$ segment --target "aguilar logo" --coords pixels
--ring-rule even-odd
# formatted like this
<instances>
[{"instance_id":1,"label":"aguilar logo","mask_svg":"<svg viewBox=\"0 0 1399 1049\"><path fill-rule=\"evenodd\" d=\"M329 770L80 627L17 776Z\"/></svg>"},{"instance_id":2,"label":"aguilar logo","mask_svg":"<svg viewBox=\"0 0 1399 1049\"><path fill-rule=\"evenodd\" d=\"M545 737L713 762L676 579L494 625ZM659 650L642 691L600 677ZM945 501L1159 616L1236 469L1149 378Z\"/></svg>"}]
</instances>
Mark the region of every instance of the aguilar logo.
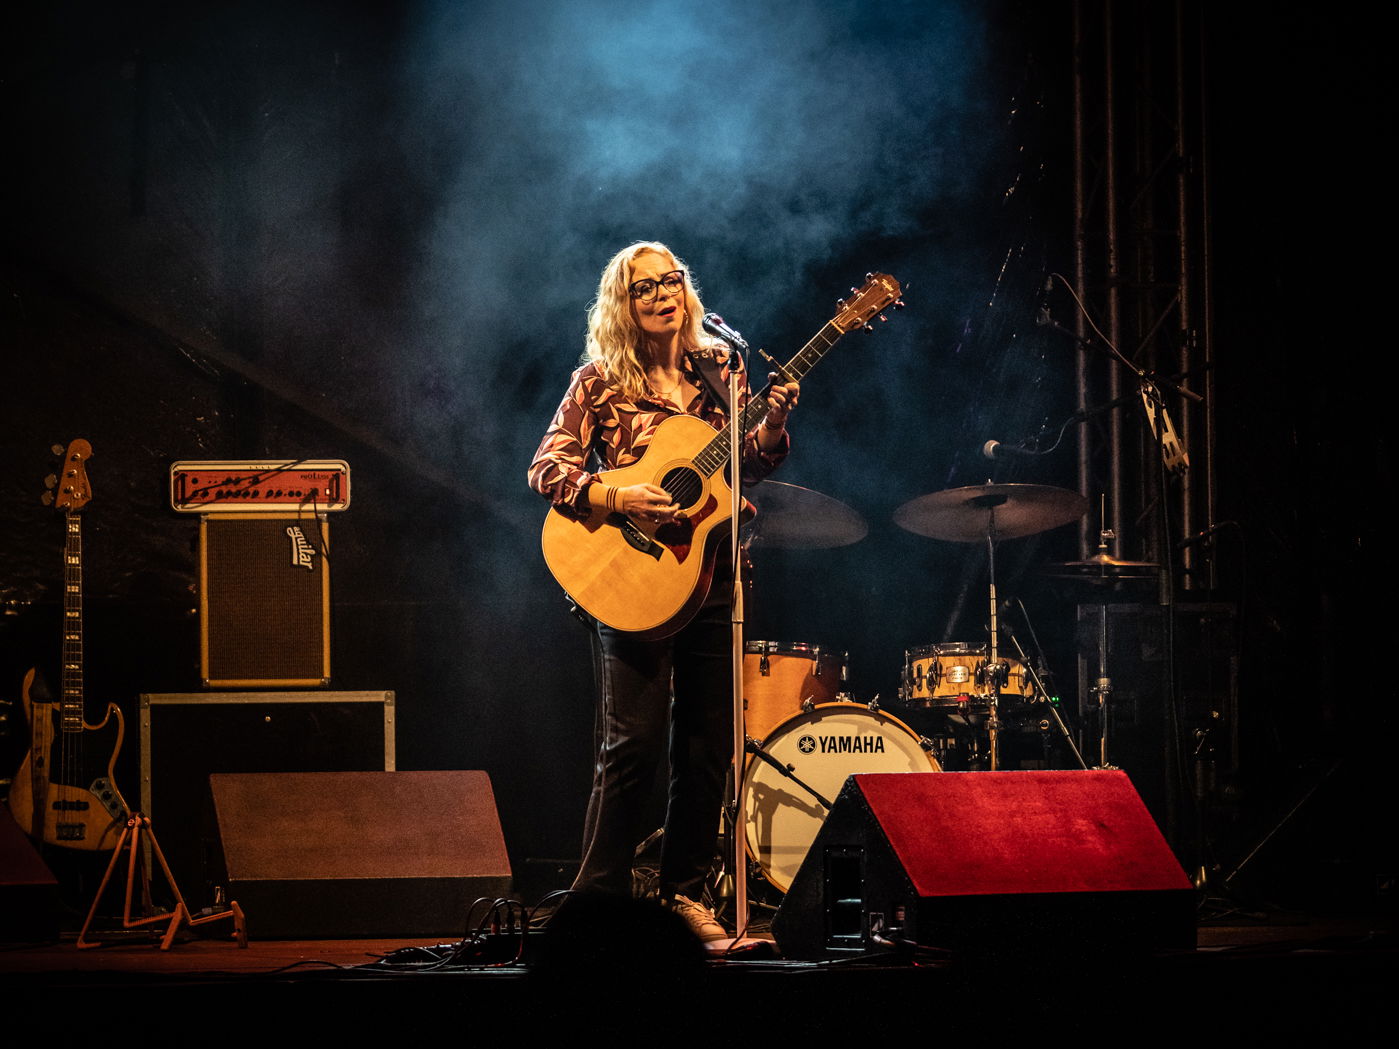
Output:
<instances>
[{"instance_id":1,"label":"aguilar logo","mask_svg":"<svg viewBox=\"0 0 1399 1049\"><path fill-rule=\"evenodd\" d=\"M885 753L885 746L883 737L876 735L835 735L814 737L810 735L804 735L798 741L797 747L802 754L810 754L819 749L822 754L844 753Z\"/></svg>"},{"instance_id":2,"label":"aguilar logo","mask_svg":"<svg viewBox=\"0 0 1399 1049\"><path fill-rule=\"evenodd\" d=\"M302 567L314 571L314 550L306 539L299 526L290 526L286 528L286 533L291 541L291 563L293 567Z\"/></svg>"}]
</instances>

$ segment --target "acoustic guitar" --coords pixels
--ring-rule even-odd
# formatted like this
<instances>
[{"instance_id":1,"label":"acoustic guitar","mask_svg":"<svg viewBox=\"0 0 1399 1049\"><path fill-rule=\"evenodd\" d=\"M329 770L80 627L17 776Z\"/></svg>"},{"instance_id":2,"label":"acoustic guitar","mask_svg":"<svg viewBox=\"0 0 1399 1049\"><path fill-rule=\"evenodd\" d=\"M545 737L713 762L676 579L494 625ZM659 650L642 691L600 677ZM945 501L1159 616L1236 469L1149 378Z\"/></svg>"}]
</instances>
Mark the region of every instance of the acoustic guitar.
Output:
<instances>
[{"instance_id":1,"label":"acoustic guitar","mask_svg":"<svg viewBox=\"0 0 1399 1049\"><path fill-rule=\"evenodd\" d=\"M656 524L637 522L622 514L593 513L581 521L551 508L543 526L542 543L545 561L558 583L585 612L612 628L659 639L680 630L708 595L716 552L728 534L732 498L727 474L730 440L728 428L718 432L695 416L677 415L664 420L656 427L645 454L635 463L597 475L604 484L619 487L647 483L662 487L682 510L675 521ZM838 305L837 312L782 369L783 381L800 381L848 331L864 327L890 305L899 305L900 286L892 276L876 273ZM750 399L742 414L740 433L747 434L769 410L767 387Z\"/></svg>"},{"instance_id":2,"label":"acoustic guitar","mask_svg":"<svg viewBox=\"0 0 1399 1049\"><path fill-rule=\"evenodd\" d=\"M128 816L128 808L115 785L114 767L125 733L120 707L110 703L100 724L88 724L84 716L82 589L83 577L81 511L92 498L85 465L91 454L91 444L79 438L67 446L60 475L50 479L55 492L45 493L64 514L65 528L61 684L57 702L49 694L35 668L27 671L22 688L22 711L30 729L30 746L13 780L7 803L20 827L38 842L81 850L113 850Z\"/></svg>"}]
</instances>

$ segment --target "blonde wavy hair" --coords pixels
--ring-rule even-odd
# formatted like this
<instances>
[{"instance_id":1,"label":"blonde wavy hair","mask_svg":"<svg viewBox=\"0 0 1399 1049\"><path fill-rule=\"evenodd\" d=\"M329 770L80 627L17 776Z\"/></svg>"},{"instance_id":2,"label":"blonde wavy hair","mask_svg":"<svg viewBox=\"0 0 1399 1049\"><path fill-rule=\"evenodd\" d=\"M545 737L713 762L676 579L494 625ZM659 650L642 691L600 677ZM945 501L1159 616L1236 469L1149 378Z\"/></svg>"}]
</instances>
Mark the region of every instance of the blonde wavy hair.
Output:
<instances>
[{"instance_id":1,"label":"blonde wavy hair","mask_svg":"<svg viewBox=\"0 0 1399 1049\"><path fill-rule=\"evenodd\" d=\"M642 241L631 244L614 255L602 272L596 298L589 306L585 358L596 363L604 378L633 400L644 396L650 388L646 376L647 361L644 337L632 310L630 287L633 261L648 252L670 258L685 275L684 305L685 315L680 335L682 349L692 351L712 344L701 328L704 310L687 266L663 243Z\"/></svg>"}]
</instances>

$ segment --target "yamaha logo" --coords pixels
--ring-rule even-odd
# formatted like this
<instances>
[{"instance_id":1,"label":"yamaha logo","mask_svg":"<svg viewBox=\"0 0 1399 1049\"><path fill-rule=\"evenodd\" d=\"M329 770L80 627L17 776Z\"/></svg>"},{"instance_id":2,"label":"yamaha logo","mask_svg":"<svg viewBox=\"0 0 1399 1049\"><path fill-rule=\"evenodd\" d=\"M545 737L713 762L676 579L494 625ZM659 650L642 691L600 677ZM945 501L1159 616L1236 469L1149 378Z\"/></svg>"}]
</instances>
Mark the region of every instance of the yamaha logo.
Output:
<instances>
[{"instance_id":1,"label":"yamaha logo","mask_svg":"<svg viewBox=\"0 0 1399 1049\"><path fill-rule=\"evenodd\" d=\"M835 735L813 738L809 736L803 737L798 744L803 753L811 753L819 743L821 754L881 753L885 753L885 741L881 735Z\"/></svg>"}]
</instances>

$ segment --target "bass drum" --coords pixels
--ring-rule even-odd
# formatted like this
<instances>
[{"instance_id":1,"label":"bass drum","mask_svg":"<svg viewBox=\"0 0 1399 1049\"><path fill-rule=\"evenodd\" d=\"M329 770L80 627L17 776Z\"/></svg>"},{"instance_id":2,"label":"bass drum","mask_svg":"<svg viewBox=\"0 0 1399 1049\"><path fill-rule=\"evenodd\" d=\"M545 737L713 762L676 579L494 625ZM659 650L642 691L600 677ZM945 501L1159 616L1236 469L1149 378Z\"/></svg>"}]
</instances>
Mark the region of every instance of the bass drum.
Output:
<instances>
[{"instance_id":1,"label":"bass drum","mask_svg":"<svg viewBox=\"0 0 1399 1049\"><path fill-rule=\"evenodd\" d=\"M764 742L764 750L781 768L790 768L792 779L757 756L750 757L743 785L748 854L769 883L786 893L828 813L811 791L832 803L851 774L878 773L938 772L942 770L921 738L899 719L857 703L840 702L825 704L786 720Z\"/></svg>"}]
</instances>

